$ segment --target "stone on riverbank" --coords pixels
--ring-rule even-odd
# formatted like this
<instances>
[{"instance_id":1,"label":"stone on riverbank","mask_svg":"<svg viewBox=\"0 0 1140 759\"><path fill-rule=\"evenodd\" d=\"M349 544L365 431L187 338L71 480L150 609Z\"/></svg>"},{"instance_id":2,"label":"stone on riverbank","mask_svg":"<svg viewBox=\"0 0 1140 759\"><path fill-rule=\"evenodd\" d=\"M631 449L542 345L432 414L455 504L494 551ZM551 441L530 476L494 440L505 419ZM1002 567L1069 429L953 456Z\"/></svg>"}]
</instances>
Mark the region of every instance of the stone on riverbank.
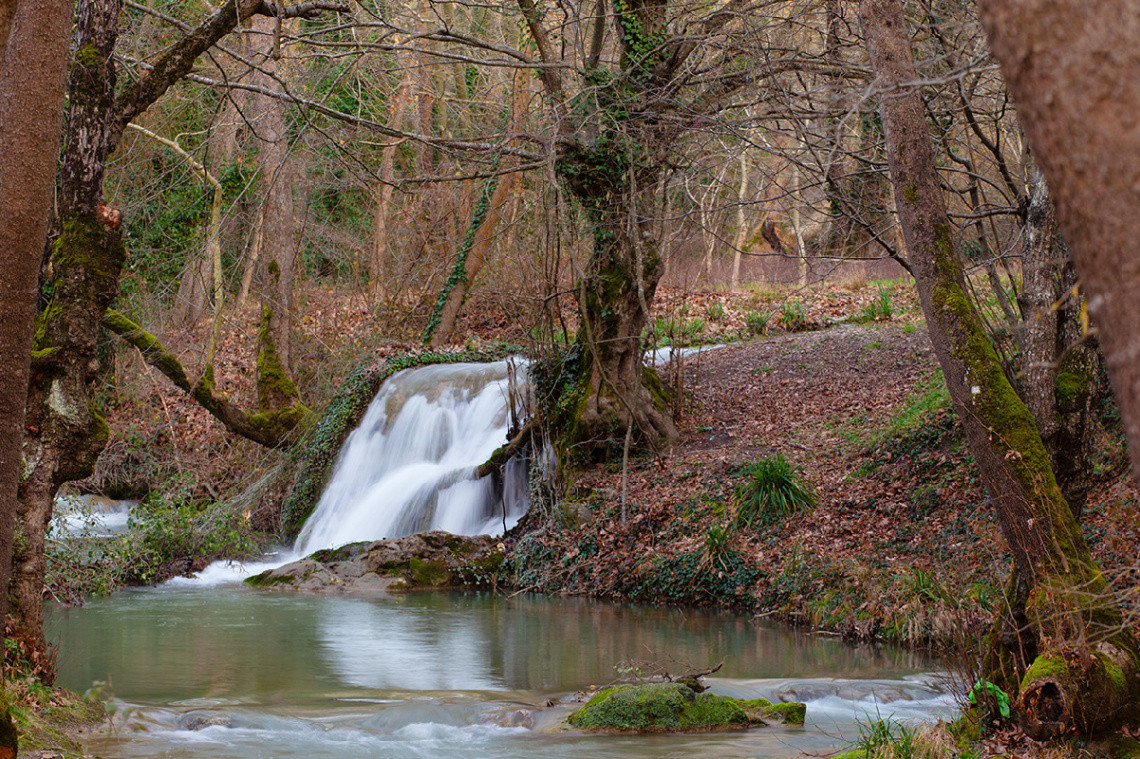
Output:
<instances>
[{"instance_id":1,"label":"stone on riverbank","mask_svg":"<svg viewBox=\"0 0 1140 759\"><path fill-rule=\"evenodd\" d=\"M772 704L763 699L743 700L696 691L683 683L666 683L624 684L608 688L595 695L586 705L567 719L571 726L593 731L614 732L694 732L742 729L767 725L771 722L802 725L806 709L803 704Z\"/></svg>"},{"instance_id":2,"label":"stone on riverbank","mask_svg":"<svg viewBox=\"0 0 1140 759\"><path fill-rule=\"evenodd\" d=\"M488 536L458 536L442 531L431 531L400 538L350 544L339 548L318 551L308 557L246 579L246 583L260 587L289 589L323 593L381 593L422 588L444 588L462 584L460 574L463 568L489 561L498 550L495 539Z\"/></svg>"}]
</instances>

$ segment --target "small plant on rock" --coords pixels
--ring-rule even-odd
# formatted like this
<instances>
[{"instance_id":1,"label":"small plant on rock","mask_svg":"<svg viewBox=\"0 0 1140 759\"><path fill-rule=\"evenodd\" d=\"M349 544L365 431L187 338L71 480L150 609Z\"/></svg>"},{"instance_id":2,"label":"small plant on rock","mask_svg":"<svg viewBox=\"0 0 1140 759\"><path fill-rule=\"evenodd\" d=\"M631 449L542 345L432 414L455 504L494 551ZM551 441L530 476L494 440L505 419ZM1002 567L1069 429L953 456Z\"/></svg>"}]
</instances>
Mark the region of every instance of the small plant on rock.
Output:
<instances>
[{"instance_id":1,"label":"small plant on rock","mask_svg":"<svg viewBox=\"0 0 1140 759\"><path fill-rule=\"evenodd\" d=\"M815 493L802 474L801 468L788 461L782 454L760 459L743 469L744 480L736 488L736 513L734 524L738 527L748 527L773 524L814 506L816 502Z\"/></svg>"}]
</instances>

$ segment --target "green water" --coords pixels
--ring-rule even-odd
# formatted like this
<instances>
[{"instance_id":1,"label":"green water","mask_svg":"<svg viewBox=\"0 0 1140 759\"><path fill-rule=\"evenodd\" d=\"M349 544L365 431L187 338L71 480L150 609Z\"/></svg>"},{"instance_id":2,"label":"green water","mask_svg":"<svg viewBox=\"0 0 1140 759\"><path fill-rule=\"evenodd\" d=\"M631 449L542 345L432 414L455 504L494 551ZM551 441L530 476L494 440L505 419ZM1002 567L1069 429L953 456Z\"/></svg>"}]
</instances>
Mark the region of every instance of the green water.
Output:
<instances>
[{"instance_id":1,"label":"green water","mask_svg":"<svg viewBox=\"0 0 1140 759\"><path fill-rule=\"evenodd\" d=\"M714 757L787 756L836 746L855 734L855 718L869 714L921 720L949 716L953 705L929 673L935 664L918 655L887 648L853 648L832 639L767 629L742 616L607 604L590 600L467 594L416 594L373 599L298 595L233 586L176 587L129 591L73 609L54 607L49 611L49 634L59 642L59 683L81 692L100 682L115 695L116 731L88 746L103 757L466 757L705 756ZM602 737L549 731L562 713L542 710L543 703L616 679L615 665L631 660L662 663L671 672L725 663L709 682L715 693L808 702L808 726L702 736Z\"/></svg>"}]
</instances>

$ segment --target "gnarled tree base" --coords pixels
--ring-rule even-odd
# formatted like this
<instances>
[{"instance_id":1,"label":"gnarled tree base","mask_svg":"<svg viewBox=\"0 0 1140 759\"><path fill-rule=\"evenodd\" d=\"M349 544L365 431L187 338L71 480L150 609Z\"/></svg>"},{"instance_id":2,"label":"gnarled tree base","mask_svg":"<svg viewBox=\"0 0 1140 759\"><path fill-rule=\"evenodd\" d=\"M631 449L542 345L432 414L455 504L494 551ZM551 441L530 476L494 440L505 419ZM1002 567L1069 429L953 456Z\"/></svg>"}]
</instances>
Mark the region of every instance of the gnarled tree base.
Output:
<instances>
[{"instance_id":1,"label":"gnarled tree base","mask_svg":"<svg viewBox=\"0 0 1140 759\"><path fill-rule=\"evenodd\" d=\"M1091 653L1081 654L1075 651L1038 656L1026 673L1021 683L1020 710L1022 728L1028 736L1036 740L1052 740L1073 732L1085 735L1094 735L1126 722L1140 710L1136 700L1137 664L1134 656L1126 649L1109 642L1095 644Z\"/></svg>"}]
</instances>

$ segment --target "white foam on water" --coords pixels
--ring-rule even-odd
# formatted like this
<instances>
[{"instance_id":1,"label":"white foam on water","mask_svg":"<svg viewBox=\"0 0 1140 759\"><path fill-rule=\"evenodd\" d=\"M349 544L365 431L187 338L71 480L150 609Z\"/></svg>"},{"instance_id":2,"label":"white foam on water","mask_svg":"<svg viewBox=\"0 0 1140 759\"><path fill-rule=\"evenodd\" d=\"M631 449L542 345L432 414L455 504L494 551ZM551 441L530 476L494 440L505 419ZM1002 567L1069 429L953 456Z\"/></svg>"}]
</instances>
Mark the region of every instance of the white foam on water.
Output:
<instances>
[{"instance_id":1,"label":"white foam on water","mask_svg":"<svg viewBox=\"0 0 1140 759\"><path fill-rule=\"evenodd\" d=\"M399 372L384 383L359 425L344 443L326 490L294 545L299 555L360 541L401 537L425 530L440 529L457 534L500 534L514 525L527 509L524 466L507 466L501 484L491 477L475 480L473 471L506 443L511 421L512 363L500 362L488 364L452 364L426 366Z\"/></svg>"}]
</instances>

